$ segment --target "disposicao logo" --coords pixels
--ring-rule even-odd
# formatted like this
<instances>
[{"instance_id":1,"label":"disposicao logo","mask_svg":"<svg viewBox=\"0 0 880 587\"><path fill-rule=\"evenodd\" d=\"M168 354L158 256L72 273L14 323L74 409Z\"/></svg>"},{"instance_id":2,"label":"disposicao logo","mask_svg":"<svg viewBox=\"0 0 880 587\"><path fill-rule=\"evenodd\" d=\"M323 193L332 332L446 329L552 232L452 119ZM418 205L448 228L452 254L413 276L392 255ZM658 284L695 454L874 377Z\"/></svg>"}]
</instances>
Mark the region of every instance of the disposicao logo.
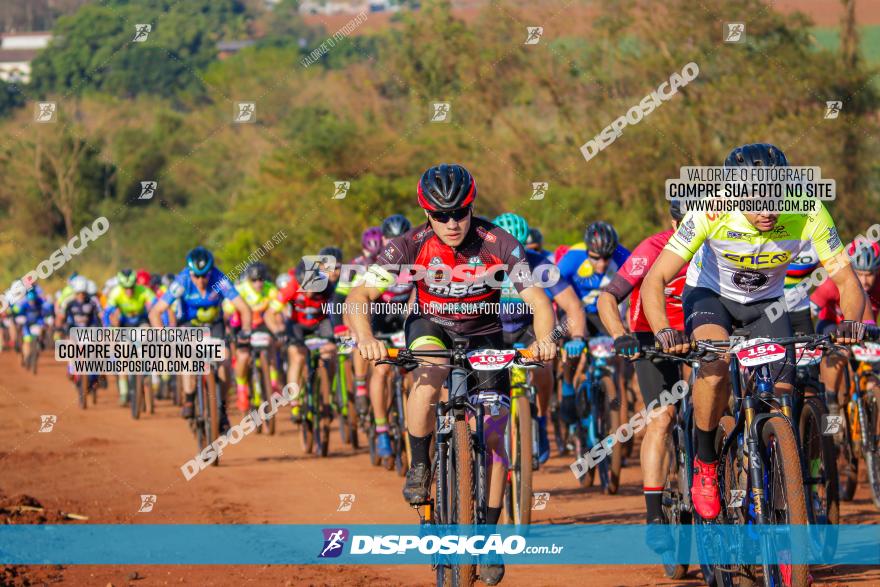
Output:
<instances>
[{"instance_id":1,"label":"disposicao logo","mask_svg":"<svg viewBox=\"0 0 880 587\"><path fill-rule=\"evenodd\" d=\"M323 547L318 556L320 558L335 558L341 555L344 549L344 545L349 536L349 530L342 528L328 528L322 529L324 538Z\"/></svg>"}]
</instances>

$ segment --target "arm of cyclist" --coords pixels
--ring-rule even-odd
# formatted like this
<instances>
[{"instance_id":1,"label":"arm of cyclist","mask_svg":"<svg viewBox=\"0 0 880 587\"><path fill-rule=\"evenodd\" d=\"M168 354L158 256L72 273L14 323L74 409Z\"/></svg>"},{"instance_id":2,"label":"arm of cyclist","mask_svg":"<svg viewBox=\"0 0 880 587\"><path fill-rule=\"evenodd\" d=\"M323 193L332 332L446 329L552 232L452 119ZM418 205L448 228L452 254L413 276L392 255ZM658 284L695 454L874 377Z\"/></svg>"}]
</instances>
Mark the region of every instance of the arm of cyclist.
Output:
<instances>
[{"instance_id":1,"label":"arm of cyclist","mask_svg":"<svg viewBox=\"0 0 880 587\"><path fill-rule=\"evenodd\" d=\"M531 307L533 314L533 325L536 340L530 347L531 352L541 361L548 361L556 358L556 345L553 339L553 331L555 324L555 315L550 299L540 287L532 286L524 289L520 292L521 298Z\"/></svg>"},{"instance_id":2,"label":"arm of cyclist","mask_svg":"<svg viewBox=\"0 0 880 587\"><path fill-rule=\"evenodd\" d=\"M634 359L640 357L638 340L632 335L628 333L626 327L621 318L619 310L619 303L627 298L634 287L618 273L609 285L604 288L597 301L597 306L599 317L609 334L615 341L615 350L621 355Z\"/></svg>"},{"instance_id":3,"label":"arm of cyclist","mask_svg":"<svg viewBox=\"0 0 880 587\"><path fill-rule=\"evenodd\" d=\"M565 323L562 327L562 332L569 333L569 339L564 345L565 353L570 357L580 356L586 347L586 317L583 304L574 289L570 285L556 295L553 299L565 313Z\"/></svg>"},{"instance_id":4,"label":"arm of cyclist","mask_svg":"<svg viewBox=\"0 0 880 587\"><path fill-rule=\"evenodd\" d=\"M148 317L151 327L163 327L161 315L169 308L169 303L162 297L153 306L148 313ZM170 319L174 319L173 312Z\"/></svg>"},{"instance_id":5,"label":"arm of cyclist","mask_svg":"<svg viewBox=\"0 0 880 587\"><path fill-rule=\"evenodd\" d=\"M841 252L829 259L821 262L824 268L828 269L830 277L840 292L840 307L844 319L838 325L836 336L836 342L843 344L856 344L862 340L865 330L865 325L862 321L865 317L866 295L858 279L849 264L849 259L845 252Z\"/></svg>"},{"instance_id":6,"label":"arm of cyclist","mask_svg":"<svg viewBox=\"0 0 880 587\"><path fill-rule=\"evenodd\" d=\"M379 360L388 356L385 344L375 338L371 326L370 315L362 310L382 295L382 288L362 283L354 287L346 298L345 312L349 326L355 338L362 357L367 360ZM393 275L383 269L378 268L394 280Z\"/></svg>"},{"instance_id":7,"label":"arm of cyclist","mask_svg":"<svg viewBox=\"0 0 880 587\"><path fill-rule=\"evenodd\" d=\"M663 250L657 260L644 279L641 289L641 299L646 317L654 333L664 352L670 353L683 354L689 350L688 340L684 332L671 328L666 312L665 287L682 269L689 260L681 257L678 253L672 251L667 248Z\"/></svg>"}]
</instances>

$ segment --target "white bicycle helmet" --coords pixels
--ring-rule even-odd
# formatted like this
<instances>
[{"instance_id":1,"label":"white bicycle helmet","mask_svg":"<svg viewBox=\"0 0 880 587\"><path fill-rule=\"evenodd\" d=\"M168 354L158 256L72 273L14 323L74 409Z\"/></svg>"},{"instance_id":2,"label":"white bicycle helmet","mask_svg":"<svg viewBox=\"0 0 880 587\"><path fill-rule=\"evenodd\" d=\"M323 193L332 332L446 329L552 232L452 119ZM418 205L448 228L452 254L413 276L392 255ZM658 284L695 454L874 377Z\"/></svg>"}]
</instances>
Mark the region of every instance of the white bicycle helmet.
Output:
<instances>
[{"instance_id":1,"label":"white bicycle helmet","mask_svg":"<svg viewBox=\"0 0 880 587\"><path fill-rule=\"evenodd\" d=\"M74 293L87 293L89 288L89 282L84 276L78 275L71 280L70 284L72 289Z\"/></svg>"}]
</instances>

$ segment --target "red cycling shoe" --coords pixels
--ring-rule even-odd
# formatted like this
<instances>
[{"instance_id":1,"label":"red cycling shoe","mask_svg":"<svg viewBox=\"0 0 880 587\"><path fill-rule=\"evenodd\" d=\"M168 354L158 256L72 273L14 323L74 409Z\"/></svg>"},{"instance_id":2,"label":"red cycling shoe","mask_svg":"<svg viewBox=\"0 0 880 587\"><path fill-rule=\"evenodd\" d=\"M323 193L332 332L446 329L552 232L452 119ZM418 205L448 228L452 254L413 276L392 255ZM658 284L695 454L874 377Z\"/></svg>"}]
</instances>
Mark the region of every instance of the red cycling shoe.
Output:
<instances>
[{"instance_id":1,"label":"red cycling shoe","mask_svg":"<svg viewBox=\"0 0 880 587\"><path fill-rule=\"evenodd\" d=\"M704 463L695 457L694 464L694 472L691 493L694 509L705 520L714 520L719 515L721 507L719 489L717 479L717 461L712 463Z\"/></svg>"}]
</instances>

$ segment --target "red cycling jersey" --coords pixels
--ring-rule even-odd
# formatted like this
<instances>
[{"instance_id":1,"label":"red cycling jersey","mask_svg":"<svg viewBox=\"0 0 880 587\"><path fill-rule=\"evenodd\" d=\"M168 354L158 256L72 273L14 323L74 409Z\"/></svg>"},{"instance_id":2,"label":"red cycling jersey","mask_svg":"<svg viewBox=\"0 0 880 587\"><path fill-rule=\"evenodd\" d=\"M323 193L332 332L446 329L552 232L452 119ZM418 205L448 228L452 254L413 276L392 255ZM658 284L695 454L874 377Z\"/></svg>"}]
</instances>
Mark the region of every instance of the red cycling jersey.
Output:
<instances>
[{"instance_id":1,"label":"red cycling jersey","mask_svg":"<svg viewBox=\"0 0 880 587\"><path fill-rule=\"evenodd\" d=\"M427 269L427 277L416 281L416 301L414 312L455 333L465 335L480 335L496 333L502 329L499 315L500 287L494 285L493 280L502 281L504 275L511 276L514 288L519 292L529 287L531 274L522 245L505 230L489 222L472 217L470 230L460 245L452 247L443 243L426 222L389 242L369 271L383 291L397 281L403 264Z\"/></svg>"},{"instance_id":2,"label":"red cycling jersey","mask_svg":"<svg viewBox=\"0 0 880 587\"><path fill-rule=\"evenodd\" d=\"M818 320L823 321L838 323L842 321L844 317L840 308L840 296L839 291L835 283L830 279L826 279L823 283L816 288L810 297L811 303L816 305L818 309ZM870 301L872 309L872 316L876 319L877 315L880 310L880 278L874 280L874 285L866 292Z\"/></svg>"},{"instance_id":3,"label":"red cycling jersey","mask_svg":"<svg viewBox=\"0 0 880 587\"><path fill-rule=\"evenodd\" d=\"M647 238L636 247L605 290L614 295L618 302L622 301L631 293L629 316L631 332L651 332L652 330L646 318L640 298L640 286L649 269L656 261L674 231L670 229ZM666 311L671 327L680 330L684 330L684 318L682 306L682 293L685 283L688 264L686 264L667 286L664 291L666 298Z\"/></svg>"},{"instance_id":4,"label":"red cycling jersey","mask_svg":"<svg viewBox=\"0 0 880 587\"><path fill-rule=\"evenodd\" d=\"M335 283L329 284L322 292L307 292L301 291L293 270L288 272L291 278L289 282L278 294L278 301L283 304L290 303L292 308L291 320L306 328L315 328L323 319L327 318L326 306L334 290ZM311 293L311 297L307 297L307 293Z\"/></svg>"}]
</instances>

